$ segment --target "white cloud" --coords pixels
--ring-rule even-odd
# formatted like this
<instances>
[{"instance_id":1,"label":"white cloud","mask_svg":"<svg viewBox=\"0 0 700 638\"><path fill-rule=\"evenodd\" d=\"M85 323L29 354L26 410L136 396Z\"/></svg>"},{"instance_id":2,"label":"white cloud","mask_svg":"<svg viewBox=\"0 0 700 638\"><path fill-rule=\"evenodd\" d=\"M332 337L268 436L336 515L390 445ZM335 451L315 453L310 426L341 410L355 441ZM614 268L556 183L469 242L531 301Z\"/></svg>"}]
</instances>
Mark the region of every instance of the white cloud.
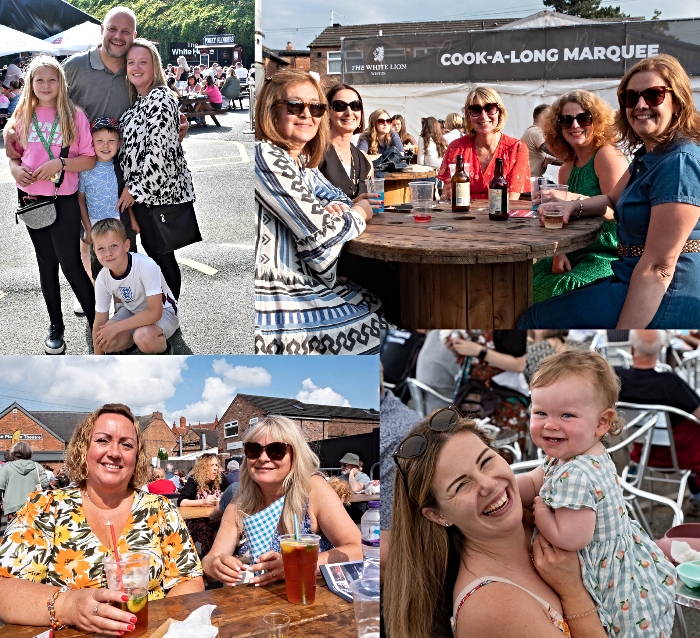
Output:
<instances>
[{"instance_id":1,"label":"white cloud","mask_svg":"<svg viewBox=\"0 0 700 638\"><path fill-rule=\"evenodd\" d=\"M91 411L107 402L121 402L127 404L135 414L148 414L155 410L163 411L166 400L175 395L177 385L183 381L182 372L186 367L186 357L109 356L105 357L84 357L80 356L54 357L9 356L0 358L0 378L5 386L11 383L19 403L23 400L43 401L49 404L42 409L67 409Z\"/></svg>"},{"instance_id":2,"label":"white cloud","mask_svg":"<svg viewBox=\"0 0 700 638\"><path fill-rule=\"evenodd\" d=\"M302 383L302 389L296 394L296 399L302 402L323 405L331 405L343 407L351 407L349 401L343 396L330 387L321 388L315 385L311 379L307 378Z\"/></svg>"},{"instance_id":3,"label":"white cloud","mask_svg":"<svg viewBox=\"0 0 700 638\"><path fill-rule=\"evenodd\" d=\"M229 406L236 394L239 387L258 387L270 385L272 378L271 374L263 367L232 366L223 359L215 359L212 364L213 371L220 376L212 376L205 379L202 397L199 401L187 404L185 408L167 414L166 419L168 423L179 421L180 416L184 416L189 424L195 424L199 422L212 422L215 416L221 417L224 412Z\"/></svg>"}]
</instances>

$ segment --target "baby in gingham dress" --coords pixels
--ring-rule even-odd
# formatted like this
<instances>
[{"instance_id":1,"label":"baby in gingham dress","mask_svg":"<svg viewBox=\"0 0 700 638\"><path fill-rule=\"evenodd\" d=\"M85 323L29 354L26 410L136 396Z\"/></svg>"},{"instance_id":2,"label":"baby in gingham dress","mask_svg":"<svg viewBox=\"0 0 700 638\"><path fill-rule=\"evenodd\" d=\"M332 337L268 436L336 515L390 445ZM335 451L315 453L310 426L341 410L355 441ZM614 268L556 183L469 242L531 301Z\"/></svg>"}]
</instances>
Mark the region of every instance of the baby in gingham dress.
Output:
<instances>
[{"instance_id":1,"label":"baby in gingham dress","mask_svg":"<svg viewBox=\"0 0 700 638\"><path fill-rule=\"evenodd\" d=\"M555 547L578 552L584 584L595 606L568 617L570 624L576 623L576 618L596 611L610 638L670 638L673 624L676 574L674 567L636 521L630 519L614 465L601 442L602 436L619 434L623 425L615 410L620 384L618 378L605 360L595 352L566 350L543 360L531 381L532 406L531 433L533 441L548 454L541 467L516 477L524 506L534 505L536 528Z\"/></svg>"}]
</instances>

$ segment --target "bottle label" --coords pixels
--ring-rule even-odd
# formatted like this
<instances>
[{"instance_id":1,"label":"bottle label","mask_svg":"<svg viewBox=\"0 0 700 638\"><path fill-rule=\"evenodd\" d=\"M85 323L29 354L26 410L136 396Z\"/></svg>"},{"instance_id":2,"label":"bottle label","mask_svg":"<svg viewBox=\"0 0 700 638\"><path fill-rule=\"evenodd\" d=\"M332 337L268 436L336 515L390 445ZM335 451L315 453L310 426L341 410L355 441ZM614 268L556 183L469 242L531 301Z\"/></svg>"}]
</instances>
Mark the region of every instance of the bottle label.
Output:
<instances>
[{"instance_id":1,"label":"bottle label","mask_svg":"<svg viewBox=\"0 0 700 638\"><path fill-rule=\"evenodd\" d=\"M500 215L502 211L501 212L502 191L499 189L488 189L489 215Z\"/></svg>"},{"instance_id":2,"label":"bottle label","mask_svg":"<svg viewBox=\"0 0 700 638\"><path fill-rule=\"evenodd\" d=\"M470 183L459 182L455 184L455 200L456 206L470 206Z\"/></svg>"}]
</instances>

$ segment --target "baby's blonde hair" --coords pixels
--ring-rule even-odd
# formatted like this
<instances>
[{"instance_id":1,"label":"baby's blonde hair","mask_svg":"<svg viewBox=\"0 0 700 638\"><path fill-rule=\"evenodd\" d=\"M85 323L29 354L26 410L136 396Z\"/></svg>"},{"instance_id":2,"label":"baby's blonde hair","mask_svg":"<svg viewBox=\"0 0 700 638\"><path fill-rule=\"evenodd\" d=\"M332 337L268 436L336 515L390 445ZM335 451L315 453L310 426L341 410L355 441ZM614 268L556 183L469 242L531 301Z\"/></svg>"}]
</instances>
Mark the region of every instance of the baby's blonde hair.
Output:
<instances>
[{"instance_id":1,"label":"baby's blonde hair","mask_svg":"<svg viewBox=\"0 0 700 638\"><path fill-rule=\"evenodd\" d=\"M612 408L615 412L610 424L610 428L606 437L618 435L624 427L624 423L617 413L615 405L618 400L621 387L621 383L615 372L608 363L599 353L571 348L567 348L542 360L532 378L530 384L531 389L547 387L563 379L574 377L583 377L592 384L601 402L605 409Z\"/></svg>"}]
</instances>

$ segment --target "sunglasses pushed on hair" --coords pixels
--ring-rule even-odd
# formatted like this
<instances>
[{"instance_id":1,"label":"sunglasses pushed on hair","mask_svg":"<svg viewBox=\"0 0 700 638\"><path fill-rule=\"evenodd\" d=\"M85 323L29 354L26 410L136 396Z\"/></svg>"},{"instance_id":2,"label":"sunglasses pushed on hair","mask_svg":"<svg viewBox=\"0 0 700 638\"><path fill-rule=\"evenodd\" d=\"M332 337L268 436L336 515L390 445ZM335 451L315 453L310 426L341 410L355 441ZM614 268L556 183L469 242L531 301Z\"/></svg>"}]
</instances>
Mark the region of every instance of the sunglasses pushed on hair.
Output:
<instances>
[{"instance_id":1,"label":"sunglasses pushed on hair","mask_svg":"<svg viewBox=\"0 0 700 638\"><path fill-rule=\"evenodd\" d=\"M557 119L558 126L562 129L568 129L572 127L575 120L580 127L589 126L593 124L593 115L589 112L582 112L575 116L569 115L560 115Z\"/></svg>"},{"instance_id":2,"label":"sunglasses pushed on hair","mask_svg":"<svg viewBox=\"0 0 700 638\"><path fill-rule=\"evenodd\" d=\"M626 108L632 108L636 107L640 97L643 97L648 106L658 106L663 103L667 92L672 93L673 89L669 87L661 86L650 87L642 91L637 91L629 89L623 90L618 93L620 103Z\"/></svg>"},{"instance_id":3,"label":"sunglasses pushed on hair","mask_svg":"<svg viewBox=\"0 0 700 638\"><path fill-rule=\"evenodd\" d=\"M266 452L268 458L274 461L281 461L293 447L289 444L281 442L274 442L264 446L256 442L246 442L244 445L244 453L246 457L251 460L256 460L261 456L263 452Z\"/></svg>"},{"instance_id":4,"label":"sunglasses pushed on hair","mask_svg":"<svg viewBox=\"0 0 700 638\"><path fill-rule=\"evenodd\" d=\"M406 491L406 494L410 496L407 479L399 462L399 459L414 459L420 457L425 451L427 447L427 440L424 434L429 431L438 432L444 432L451 428L459 419L465 416L456 406L450 406L439 410L433 414L428 423L420 432L410 435L402 441L392 455L395 463L402 477Z\"/></svg>"},{"instance_id":5,"label":"sunglasses pushed on hair","mask_svg":"<svg viewBox=\"0 0 700 638\"><path fill-rule=\"evenodd\" d=\"M477 104L468 105L467 110L470 116L477 117L484 111L487 115L491 116L502 111L498 103L487 103L483 105Z\"/></svg>"},{"instance_id":6,"label":"sunglasses pushed on hair","mask_svg":"<svg viewBox=\"0 0 700 638\"><path fill-rule=\"evenodd\" d=\"M312 117L321 117L326 111L326 105L319 103L309 103L298 100L282 100L276 103L279 104L285 104L287 109L287 113L291 115L301 115L307 107Z\"/></svg>"}]
</instances>

